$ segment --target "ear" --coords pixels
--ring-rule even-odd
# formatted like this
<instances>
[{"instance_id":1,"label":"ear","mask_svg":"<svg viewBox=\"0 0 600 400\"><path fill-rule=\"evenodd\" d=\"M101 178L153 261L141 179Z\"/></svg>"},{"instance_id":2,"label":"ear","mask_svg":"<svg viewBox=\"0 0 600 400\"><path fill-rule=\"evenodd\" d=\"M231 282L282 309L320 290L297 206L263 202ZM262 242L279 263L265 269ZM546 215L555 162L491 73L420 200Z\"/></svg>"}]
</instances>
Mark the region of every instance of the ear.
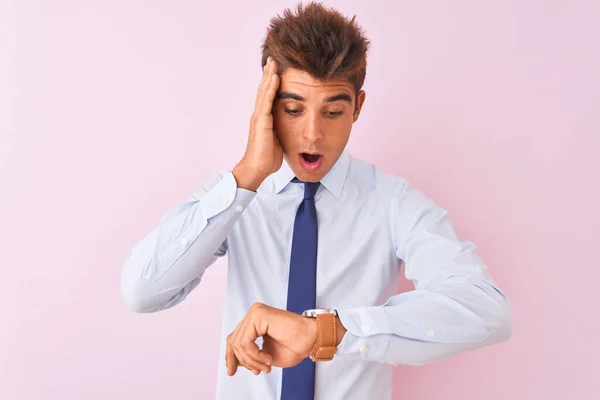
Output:
<instances>
[{"instance_id":1,"label":"ear","mask_svg":"<svg viewBox=\"0 0 600 400\"><path fill-rule=\"evenodd\" d=\"M356 104L355 111L353 117L353 122L357 121L359 116L366 97L366 94L364 90L360 90L357 97L356 98Z\"/></svg>"}]
</instances>

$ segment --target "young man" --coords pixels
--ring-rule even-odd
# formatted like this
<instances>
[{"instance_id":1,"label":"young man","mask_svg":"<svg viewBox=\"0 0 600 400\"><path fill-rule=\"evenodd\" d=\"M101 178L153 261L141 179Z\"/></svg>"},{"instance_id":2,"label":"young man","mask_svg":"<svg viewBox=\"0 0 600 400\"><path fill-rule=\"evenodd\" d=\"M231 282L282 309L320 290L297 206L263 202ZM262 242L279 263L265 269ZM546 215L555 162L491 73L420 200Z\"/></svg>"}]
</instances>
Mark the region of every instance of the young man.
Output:
<instances>
[{"instance_id":1,"label":"young man","mask_svg":"<svg viewBox=\"0 0 600 400\"><path fill-rule=\"evenodd\" d=\"M508 299L493 281L472 243L458 239L445 211L404 179L383 173L376 166L352 157L345 149L352 128L365 101L364 82L368 41L358 26L335 11L314 3L272 20L263 47L263 75L258 90L246 151L239 164L202 185L190 199L167 213L157 226L129 252L122 275L123 297L135 312L155 312L179 304L200 282L205 270L218 258L227 254L229 259L226 306L217 393L218 399L319 399L336 400L391 399L392 365L432 363L462 352L506 340L511 334L512 315ZM416 290L396 295L397 280L402 263Z\"/></svg>"}]
</instances>

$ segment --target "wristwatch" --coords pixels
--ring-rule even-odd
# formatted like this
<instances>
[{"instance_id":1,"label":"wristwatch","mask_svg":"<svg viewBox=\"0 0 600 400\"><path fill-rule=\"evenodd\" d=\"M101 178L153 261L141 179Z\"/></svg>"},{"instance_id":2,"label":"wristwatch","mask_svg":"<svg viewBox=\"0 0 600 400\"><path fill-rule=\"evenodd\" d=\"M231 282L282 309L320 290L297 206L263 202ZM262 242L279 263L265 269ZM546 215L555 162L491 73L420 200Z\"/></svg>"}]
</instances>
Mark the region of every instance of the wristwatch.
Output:
<instances>
[{"instance_id":1,"label":"wristwatch","mask_svg":"<svg viewBox=\"0 0 600 400\"><path fill-rule=\"evenodd\" d=\"M331 308L323 308L321 309L310 309L303 312L302 316L312 318L316 318L317 322L317 347L315 353L310 355L312 362L329 361L333 359L337 349L336 343L337 339L336 325L337 311Z\"/></svg>"}]
</instances>

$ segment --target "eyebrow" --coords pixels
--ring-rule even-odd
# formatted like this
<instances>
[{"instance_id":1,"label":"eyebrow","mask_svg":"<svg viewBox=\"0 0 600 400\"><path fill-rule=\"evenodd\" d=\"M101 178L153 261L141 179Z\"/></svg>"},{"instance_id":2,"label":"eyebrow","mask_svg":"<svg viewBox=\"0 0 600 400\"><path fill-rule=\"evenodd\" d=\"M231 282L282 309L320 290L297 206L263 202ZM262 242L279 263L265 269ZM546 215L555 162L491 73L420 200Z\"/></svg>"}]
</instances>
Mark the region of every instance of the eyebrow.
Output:
<instances>
[{"instance_id":1,"label":"eyebrow","mask_svg":"<svg viewBox=\"0 0 600 400\"><path fill-rule=\"evenodd\" d=\"M291 99L303 102L306 100L303 97L291 92L279 92L276 96L280 99ZM325 101L329 103L342 100L352 104L352 98L350 95L343 93L329 97Z\"/></svg>"}]
</instances>

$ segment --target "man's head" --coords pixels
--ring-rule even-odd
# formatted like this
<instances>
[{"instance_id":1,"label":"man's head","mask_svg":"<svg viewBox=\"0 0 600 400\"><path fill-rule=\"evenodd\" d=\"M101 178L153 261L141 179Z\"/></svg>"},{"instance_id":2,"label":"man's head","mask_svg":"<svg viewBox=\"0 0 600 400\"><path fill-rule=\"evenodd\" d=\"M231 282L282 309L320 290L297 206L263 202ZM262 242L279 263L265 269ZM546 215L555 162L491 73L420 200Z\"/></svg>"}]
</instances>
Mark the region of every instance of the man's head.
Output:
<instances>
[{"instance_id":1,"label":"man's head","mask_svg":"<svg viewBox=\"0 0 600 400\"><path fill-rule=\"evenodd\" d=\"M276 99L273 105L274 128L284 151L284 155L299 180L315 182L321 180L336 162L347 144L353 123L357 120L365 99L365 93L362 88L366 72L366 58L369 42L353 18L349 20L336 11L315 3L305 6L299 5L295 13L288 8L282 15L272 19L263 45L262 62L263 67L269 56L279 64L280 83Z\"/></svg>"}]
</instances>

